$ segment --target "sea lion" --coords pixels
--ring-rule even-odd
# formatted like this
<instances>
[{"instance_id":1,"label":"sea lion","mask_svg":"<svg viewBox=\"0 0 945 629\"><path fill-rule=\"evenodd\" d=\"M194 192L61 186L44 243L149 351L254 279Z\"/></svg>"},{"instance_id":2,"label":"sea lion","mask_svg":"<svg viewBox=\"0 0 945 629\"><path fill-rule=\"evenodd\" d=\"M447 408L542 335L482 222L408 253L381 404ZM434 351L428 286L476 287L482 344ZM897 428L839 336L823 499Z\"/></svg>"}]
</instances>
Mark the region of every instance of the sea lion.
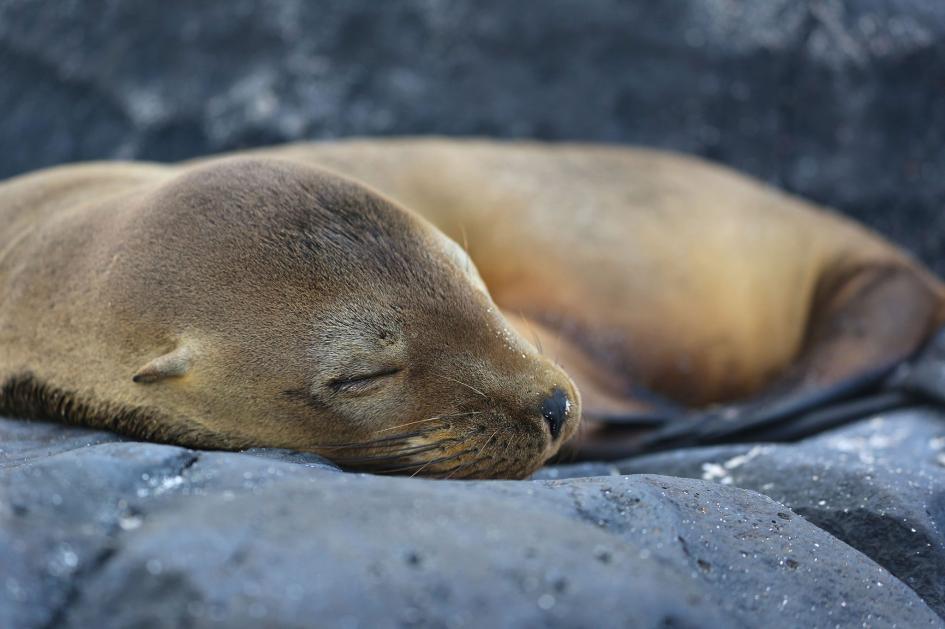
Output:
<instances>
[{"instance_id":1,"label":"sea lion","mask_svg":"<svg viewBox=\"0 0 945 629\"><path fill-rule=\"evenodd\" d=\"M701 159L648 150L569 144L399 139L289 145L173 166L121 164L63 167L13 180L0 187L0 212L16 221L0 249L0 344L18 349L0 364L5 386L0 409L34 416L67 415L152 438L209 447L280 446L312 450L354 466L455 476L521 476L529 473L575 432L579 416L595 419L816 394L908 356L945 321L945 287L906 253L853 222ZM613 435L592 420L572 446L577 453L620 455L633 435ZM342 398L319 392L317 383L359 383L352 375L377 376L362 394ZM390 334L400 361L367 360L389 341L381 333ZM345 360L365 360L371 367L344 370ZM510 426L528 426L525 446ZM368 345L364 330L375 330L375 345Z\"/></svg>"},{"instance_id":2,"label":"sea lion","mask_svg":"<svg viewBox=\"0 0 945 629\"><path fill-rule=\"evenodd\" d=\"M108 428L141 438L204 448L282 447L317 452L349 468L455 477L526 477L576 431L581 402L567 374L522 339L504 320L463 250L425 221L355 183L302 164L276 159L230 158L188 168L138 164L96 164L62 167L13 179L0 186L0 300L0 414L65 421Z\"/></svg>"}]
</instances>

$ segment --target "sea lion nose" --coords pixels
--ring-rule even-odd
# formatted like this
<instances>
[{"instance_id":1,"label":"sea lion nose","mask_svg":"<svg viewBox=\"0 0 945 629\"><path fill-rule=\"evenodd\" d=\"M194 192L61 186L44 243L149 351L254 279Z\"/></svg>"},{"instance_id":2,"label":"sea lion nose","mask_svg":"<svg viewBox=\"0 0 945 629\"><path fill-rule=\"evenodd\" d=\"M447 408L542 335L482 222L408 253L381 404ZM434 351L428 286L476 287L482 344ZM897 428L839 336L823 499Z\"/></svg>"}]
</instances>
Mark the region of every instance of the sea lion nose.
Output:
<instances>
[{"instance_id":1,"label":"sea lion nose","mask_svg":"<svg viewBox=\"0 0 945 629\"><path fill-rule=\"evenodd\" d=\"M556 387L552 391L550 395L542 401L540 408L541 413L549 428L552 439L557 439L563 426L568 419L571 403L566 393L561 389Z\"/></svg>"}]
</instances>

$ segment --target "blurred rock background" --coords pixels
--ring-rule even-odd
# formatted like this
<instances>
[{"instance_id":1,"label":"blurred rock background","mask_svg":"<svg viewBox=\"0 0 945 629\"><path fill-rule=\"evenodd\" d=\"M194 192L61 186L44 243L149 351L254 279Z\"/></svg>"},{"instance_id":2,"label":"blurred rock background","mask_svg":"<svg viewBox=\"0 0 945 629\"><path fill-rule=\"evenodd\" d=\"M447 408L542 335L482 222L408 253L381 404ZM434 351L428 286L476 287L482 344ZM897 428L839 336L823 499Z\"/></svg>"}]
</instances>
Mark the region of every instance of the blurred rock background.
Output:
<instances>
[{"instance_id":1,"label":"blurred rock background","mask_svg":"<svg viewBox=\"0 0 945 629\"><path fill-rule=\"evenodd\" d=\"M945 3L940 0L538 0L511 2L500 0L277 0L254 2L239 0L61 0L44 2L0 1L0 177L66 161L109 158L174 160L211 152L306 138L429 133L632 143L687 151L729 164L786 189L839 208L879 228L945 274Z\"/></svg>"}]
</instances>

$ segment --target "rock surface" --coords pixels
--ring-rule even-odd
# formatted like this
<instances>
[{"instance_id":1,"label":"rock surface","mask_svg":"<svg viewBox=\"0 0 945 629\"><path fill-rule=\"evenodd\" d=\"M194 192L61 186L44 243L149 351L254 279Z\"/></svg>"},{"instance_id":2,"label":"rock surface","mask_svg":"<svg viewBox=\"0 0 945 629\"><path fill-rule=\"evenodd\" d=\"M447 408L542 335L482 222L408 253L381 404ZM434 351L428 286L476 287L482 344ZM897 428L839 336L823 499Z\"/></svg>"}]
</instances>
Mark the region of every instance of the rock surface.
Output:
<instances>
[{"instance_id":1,"label":"rock surface","mask_svg":"<svg viewBox=\"0 0 945 629\"><path fill-rule=\"evenodd\" d=\"M540 9L502 0L405 0L397 3L368 0L213 0L173 4L134 0L77 0L70 2L0 1L0 145L17 148L0 154L0 177L65 161L101 158L178 159L204 153L291 140L352 135L436 133L593 140L658 146L702 154L853 214L877 226L945 272L945 156L940 139L945 133L945 3L935 0L768 0L760 3L723 0L544 0Z\"/></svg>"},{"instance_id":2,"label":"rock surface","mask_svg":"<svg viewBox=\"0 0 945 629\"><path fill-rule=\"evenodd\" d=\"M317 457L274 451L242 453L200 452L169 446L122 441L107 434L45 424L0 420L0 627L248 626L429 627L491 626L634 627L862 626L939 627L943 623L912 591L877 564L765 496L709 481L643 475L511 482L443 482L342 473Z\"/></svg>"},{"instance_id":3,"label":"rock surface","mask_svg":"<svg viewBox=\"0 0 945 629\"><path fill-rule=\"evenodd\" d=\"M945 414L916 410L879 417L791 445L731 446L693 449L636 458L608 466L568 466L543 470L540 476L558 478L602 474L653 473L704 479L764 493L877 561L921 595L927 603L945 618Z\"/></svg>"}]
</instances>

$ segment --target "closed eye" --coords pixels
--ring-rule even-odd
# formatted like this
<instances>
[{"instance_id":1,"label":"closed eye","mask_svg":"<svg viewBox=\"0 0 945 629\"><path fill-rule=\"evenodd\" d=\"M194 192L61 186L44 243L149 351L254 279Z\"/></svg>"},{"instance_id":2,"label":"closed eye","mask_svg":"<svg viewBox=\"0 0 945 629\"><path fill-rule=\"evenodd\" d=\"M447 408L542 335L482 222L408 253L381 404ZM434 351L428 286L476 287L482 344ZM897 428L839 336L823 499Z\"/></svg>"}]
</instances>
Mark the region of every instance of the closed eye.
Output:
<instances>
[{"instance_id":1,"label":"closed eye","mask_svg":"<svg viewBox=\"0 0 945 629\"><path fill-rule=\"evenodd\" d=\"M331 380L328 384L329 388L336 392L353 393L360 393L370 391L385 378L396 374L400 372L401 368L388 368L374 372L348 377L338 378Z\"/></svg>"}]
</instances>

